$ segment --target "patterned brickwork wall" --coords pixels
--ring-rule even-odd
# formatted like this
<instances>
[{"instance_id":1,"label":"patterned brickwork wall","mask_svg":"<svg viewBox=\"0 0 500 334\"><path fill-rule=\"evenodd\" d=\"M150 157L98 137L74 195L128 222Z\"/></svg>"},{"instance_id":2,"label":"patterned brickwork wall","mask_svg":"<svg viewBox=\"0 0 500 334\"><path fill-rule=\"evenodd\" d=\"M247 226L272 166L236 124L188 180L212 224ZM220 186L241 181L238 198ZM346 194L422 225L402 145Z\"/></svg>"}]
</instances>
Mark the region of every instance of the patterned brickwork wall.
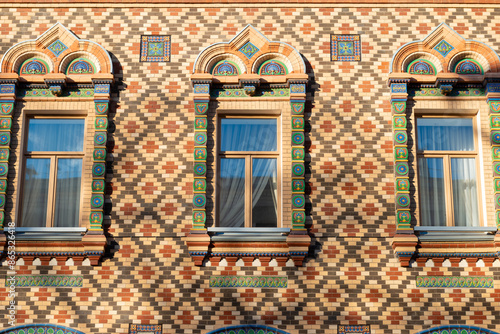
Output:
<instances>
[{"instance_id":1,"label":"patterned brickwork wall","mask_svg":"<svg viewBox=\"0 0 500 334\"><path fill-rule=\"evenodd\" d=\"M113 135L112 166L108 173L112 187L107 256L100 266L74 265L73 261L52 261L49 266L18 261L17 275L83 276L82 286L17 286L17 323L49 323L69 327L85 333L129 333L130 324L162 324L164 334L207 333L218 328L244 324L268 326L293 334L339 333L339 326L368 325L371 333L412 334L433 327L451 324L473 325L500 332L500 261L487 266L483 260L432 262L402 268L390 245L395 229L392 117L387 79L392 55L405 43L423 38L443 21L464 37L483 42L500 51L498 18L500 7L477 8L447 7L369 7L247 6L103 6L97 7L35 6L15 8L10 5L0 9L0 55L17 42L35 38L59 21L81 38L97 42L110 52L115 70L116 85L112 91L109 119L117 127ZM228 41L249 23L270 39L287 43L298 49L305 59L309 80L306 108L306 153L309 210L306 223L313 242L303 267L294 267L292 260L279 267L276 261L262 258L245 265L240 261L228 266L224 259L216 266L209 262L201 267L194 266L183 238L191 230L192 212L194 93L189 79L196 58L203 48L214 43ZM140 62L141 35L171 35L171 62ZM359 34L361 41L361 60L351 62L331 61L331 34ZM215 287L210 285L211 278L220 276L287 277L287 287ZM493 277L493 287L460 286L452 288L417 286L417 281L429 276ZM19 148L14 148L10 163L7 220L16 221L14 187L19 187L18 172ZM7 326L7 289L0 283L0 324ZM486 184L487 225L493 226L491 185ZM16 108L14 133L21 133L19 101ZM484 180L491 179L491 161L487 158L484 167ZM470 106L481 110L481 125L487 127L484 104ZM92 101L67 107L89 110ZM5 276L8 268L1 266L0 275ZM349 327L342 327L345 332L357 332ZM483 144L490 139L484 133Z\"/></svg>"}]
</instances>

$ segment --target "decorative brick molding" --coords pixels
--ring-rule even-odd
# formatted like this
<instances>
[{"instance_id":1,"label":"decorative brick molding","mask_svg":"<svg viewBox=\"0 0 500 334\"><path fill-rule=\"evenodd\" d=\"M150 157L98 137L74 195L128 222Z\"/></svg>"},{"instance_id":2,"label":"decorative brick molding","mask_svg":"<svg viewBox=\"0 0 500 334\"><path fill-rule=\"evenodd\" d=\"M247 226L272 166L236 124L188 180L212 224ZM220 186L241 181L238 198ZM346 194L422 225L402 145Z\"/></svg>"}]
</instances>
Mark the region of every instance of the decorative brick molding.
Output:
<instances>
[{"instance_id":1,"label":"decorative brick molding","mask_svg":"<svg viewBox=\"0 0 500 334\"><path fill-rule=\"evenodd\" d=\"M282 265L290 258L299 266L308 252L310 241L305 225L305 183L304 116L308 76L305 72L305 64L297 50L284 43L270 41L259 32L249 25L227 43L216 43L206 48L199 54L194 66L191 80L194 90L193 98L195 115L194 128L195 145L194 149L193 210L193 224L190 232L186 239L189 251L196 265L202 265L205 258L212 257L213 265L223 257L230 263L235 263L239 257L247 262L256 258L275 258ZM292 217L282 217L283 226L291 229L285 240L277 242L246 242L240 241L230 242L214 242L206 228L206 210L207 196L206 192L207 156L207 130L210 101L224 98L241 99L242 103L250 98L254 100L264 99L290 99L290 115L292 122L290 126L291 142L290 172L292 176L292 184L283 184L284 193L291 193Z\"/></svg>"},{"instance_id":2,"label":"decorative brick molding","mask_svg":"<svg viewBox=\"0 0 500 334\"><path fill-rule=\"evenodd\" d=\"M393 116L393 137L395 176L395 209L396 233L392 241L392 246L402 266L409 266L411 260L416 260L417 264L423 265L428 259L436 257L440 259L438 263L447 258L457 259L482 258L488 266L498 255L498 242L492 237L479 237L474 241L467 238L450 243L448 237L440 231L443 240L421 238L414 227L420 225L413 215L417 200L411 191L409 175L415 174L410 164L408 143L409 137L413 135L408 130L407 107L417 98L447 98L476 97L479 104L486 98L490 107L490 116L492 151L494 166L494 174L500 178L500 168L496 169L496 161L500 161L500 150L497 146L497 129L500 129L500 119L496 117L500 96L497 82L500 82L500 59L494 50L483 43L464 39L447 25L443 23L422 40L408 43L402 46L393 57L388 82L391 94L391 105ZM495 189L495 198L498 218L500 210L500 202L496 201L500 196L500 180ZM481 231L486 235L490 235L492 231ZM486 180L486 185L491 184L491 180ZM413 123L413 134L416 131Z\"/></svg>"},{"instance_id":3,"label":"decorative brick molding","mask_svg":"<svg viewBox=\"0 0 500 334\"><path fill-rule=\"evenodd\" d=\"M86 101L94 98L95 106L95 121L93 125L94 141L92 176L92 189L84 190L92 193L90 206L91 212L86 224L87 231L81 241L67 242L37 242L17 240L17 256L32 260L38 257L45 266L53 257L64 262L69 256L79 263L88 257L92 265L97 265L103 253L105 242L102 224L104 219L104 201L107 131L108 124L107 115L110 97L110 88L114 80L111 59L106 50L96 43L78 38L61 24L57 23L36 39L22 42L12 46L2 58L0 80L0 217L3 224L4 216L5 194L7 183L7 170L9 165L10 129L12 125L12 116L16 102L25 100L55 103L63 103L69 99Z\"/></svg>"}]
</instances>

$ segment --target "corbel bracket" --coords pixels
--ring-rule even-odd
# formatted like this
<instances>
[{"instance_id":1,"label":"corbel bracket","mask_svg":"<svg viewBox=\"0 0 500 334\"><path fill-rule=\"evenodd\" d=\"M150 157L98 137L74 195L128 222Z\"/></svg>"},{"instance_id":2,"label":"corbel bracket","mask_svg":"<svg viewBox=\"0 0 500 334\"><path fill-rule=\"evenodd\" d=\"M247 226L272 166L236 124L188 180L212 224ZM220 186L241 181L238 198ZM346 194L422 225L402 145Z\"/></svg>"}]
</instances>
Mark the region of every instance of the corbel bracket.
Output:
<instances>
[{"instance_id":1,"label":"corbel bracket","mask_svg":"<svg viewBox=\"0 0 500 334\"><path fill-rule=\"evenodd\" d=\"M246 95L251 96L255 95L257 88L260 84L260 80L256 79L240 79L239 82L240 86L244 89Z\"/></svg>"},{"instance_id":2,"label":"corbel bracket","mask_svg":"<svg viewBox=\"0 0 500 334\"><path fill-rule=\"evenodd\" d=\"M454 85L458 82L458 78L437 78L436 81L435 86L440 90L443 95L448 95L453 89Z\"/></svg>"}]
</instances>

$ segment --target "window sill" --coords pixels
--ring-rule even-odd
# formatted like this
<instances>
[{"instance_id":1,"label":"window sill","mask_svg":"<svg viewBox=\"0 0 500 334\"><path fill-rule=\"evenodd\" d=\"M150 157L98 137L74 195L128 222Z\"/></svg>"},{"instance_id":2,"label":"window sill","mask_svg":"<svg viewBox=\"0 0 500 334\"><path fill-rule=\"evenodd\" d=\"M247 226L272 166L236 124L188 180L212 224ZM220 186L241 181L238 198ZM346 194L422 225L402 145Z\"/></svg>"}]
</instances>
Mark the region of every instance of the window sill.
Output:
<instances>
[{"instance_id":1,"label":"window sill","mask_svg":"<svg viewBox=\"0 0 500 334\"><path fill-rule=\"evenodd\" d=\"M87 232L87 228L83 227L64 228L56 227L49 227L45 228L39 227L17 227L15 230L15 234L16 240L29 240L44 241L48 240L53 241L81 241L83 237Z\"/></svg>"},{"instance_id":2,"label":"window sill","mask_svg":"<svg viewBox=\"0 0 500 334\"><path fill-rule=\"evenodd\" d=\"M270 241L285 242L290 231L290 228L239 228L217 227L211 227L207 229L212 241Z\"/></svg>"},{"instance_id":3,"label":"window sill","mask_svg":"<svg viewBox=\"0 0 500 334\"><path fill-rule=\"evenodd\" d=\"M442 266L445 260L449 260L452 266L458 266L462 260L466 260L469 266L476 266L478 261L481 259L485 266L491 266L500 254L500 235L495 227L457 227L415 226L413 229L396 233L392 241L392 246L402 266L410 266L413 260L417 266L426 266L427 260L432 260L434 266Z\"/></svg>"},{"instance_id":4,"label":"window sill","mask_svg":"<svg viewBox=\"0 0 500 334\"><path fill-rule=\"evenodd\" d=\"M3 234L0 232L0 244L4 250L2 256L6 256L6 246L15 246L15 253L16 259L23 258L25 265L35 265L35 259L39 259L42 265L65 265L68 259L72 259L75 265L83 265L86 260L90 261L90 265L94 266L98 265L105 252L106 238L102 231L88 231L86 227L63 228L19 227L14 230L9 228L5 229ZM56 262L50 262L55 259Z\"/></svg>"},{"instance_id":5,"label":"window sill","mask_svg":"<svg viewBox=\"0 0 500 334\"><path fill-rule=\"evenodd\" d=\"M204 265L205 260L210 260L210 265L218 265L222 259L226 260L228 266L235 266L236 262L240 259L245 263L245 266L251 266L254 259L259 259L263 265L268 265L274 258L279 266L286 266L287 261L291 259L296 266L302 266L304 259L308 256L311 239L306 230L299 231L288 228L242 228L210 227L210 228L197 231L193 230L185 237L189 252L194 261L195 265L200 266Z\"/></svg>"},{"instance_id":6,"label":"window sill","mask_svg":"<svg viewBox=\"0 0 500 334\"><path fill-rule=\"evenodd\" d=\"M445 242L449 241L453 242L458 241L493 241L497 230L497 227L451 227L445 226L441 227L435 226L415 226L414 229L416 235L420 241L441 241Z\"/></svg>"}]
</instances>

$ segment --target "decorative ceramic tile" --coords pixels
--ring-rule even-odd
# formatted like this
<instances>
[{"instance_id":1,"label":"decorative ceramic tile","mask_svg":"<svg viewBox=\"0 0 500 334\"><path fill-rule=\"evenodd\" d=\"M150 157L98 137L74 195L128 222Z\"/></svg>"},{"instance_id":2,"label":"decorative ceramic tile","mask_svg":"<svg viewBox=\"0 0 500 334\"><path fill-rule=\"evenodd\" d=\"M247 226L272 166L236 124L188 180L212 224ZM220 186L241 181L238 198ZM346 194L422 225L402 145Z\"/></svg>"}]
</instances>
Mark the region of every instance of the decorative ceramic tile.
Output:
<instances>
[{"instance_id":1,"label":"decorative ceramic tile","mask_svg":"<svg viewBox=\"0 0 500 334\"><path fill-rule=\"evenodd\" d=\"M171 38L168 34L163 36L141 36L141 62L170 62L171 42Z\"/></svg>"},{"instance_id":2,"label":"decorative ceramic tile","mask_svg":"<svg viewBox=\"0 0 500 334\"><path fill-rule=\"evenodd\" d=\"M63 43L59 40L57 40L47 47L49 48L48 49L57 57L65 51L65 50L69 48Z\"/></svg>"},{"instance_id":3,"label":"decorative ceramic tile","mask_svg":"<svg viewBox=\"0 0 500 334\"><path fill-rule=\"evenodd\" d=\"M361 61L361 50L360 35L331 35L331 61Z\"/></svg>"},{"instance_id":4,"label":"decorative ceramic tile","mask_svg":"<svg viewBox=\"0 0 500 334\"><path fill-rule=\"evenodd\" d=\"M338 334L370 334L370 326L368 325L339 325L338 328Z\"/></svg>"},{"instance_id":5,"label":"decorative ceramic tile","mask_svg":"<svg viewBox=\"0 0 500 334\"><path fill-rule=\"evenodd\" d=\"M248 59L251 59L259 50L257 47L250 42L247 42L243 47L238 50L243 53Z\"/></svg>"},{"instance_id":6,"label":"decorative ceramic tile","mask_svg":"<svg viewBox=\"0 0 500 334\"><path fill-rule=\"evenodd\" d=\"M129 334L162 334L162 325L156 325L136 324L130 324L129 330Z\"/></svg>"},{"instance_id":7,"label":"decorative ceramic tile","mask_svg":"<svg viewBox=\"0 0 500 334\"><path fill-rule=\"evenodd\" d=\"M449 43L444 40L441 40L433 49L440 53L443 57L446 57L454 48Z\"/></svg>"},{"instance_id":8,"label":"decorative ceramic tile","mask_svg":"<svg viewBox=\"0 0 500 334\"><path fill-rule=\"evenodd\" d=\"M55 275L19 275L15 276L16 280L16 286L21 287L83 287L83 276L77 276ZM8 281L6 280L5 286L8 286Z\"/></svg>"},{"instance_id":9,"label":"decorative ceramic tile","mask_svg":"<svg viewBox=\"0 0 500 334\"><path fill-rule=\"evenodd\" d=\"M465 276L467 277L459 276L417 276L416 281L416 287L425 288L494 288L494 278L491 276Z\"/></svg>"},{"instance_id":10,"label":"decorative ceramic tile","mask_svg":"<svg viewBox=\"0 0 500 334\"><path fill-rule=\"evenodd\" d=\"M287 288L287 284L288 280L287 277L271 276L211 276L209 286L215 288L232 288L237 287L260 288Z\"/></svg>"}]
</instances>

